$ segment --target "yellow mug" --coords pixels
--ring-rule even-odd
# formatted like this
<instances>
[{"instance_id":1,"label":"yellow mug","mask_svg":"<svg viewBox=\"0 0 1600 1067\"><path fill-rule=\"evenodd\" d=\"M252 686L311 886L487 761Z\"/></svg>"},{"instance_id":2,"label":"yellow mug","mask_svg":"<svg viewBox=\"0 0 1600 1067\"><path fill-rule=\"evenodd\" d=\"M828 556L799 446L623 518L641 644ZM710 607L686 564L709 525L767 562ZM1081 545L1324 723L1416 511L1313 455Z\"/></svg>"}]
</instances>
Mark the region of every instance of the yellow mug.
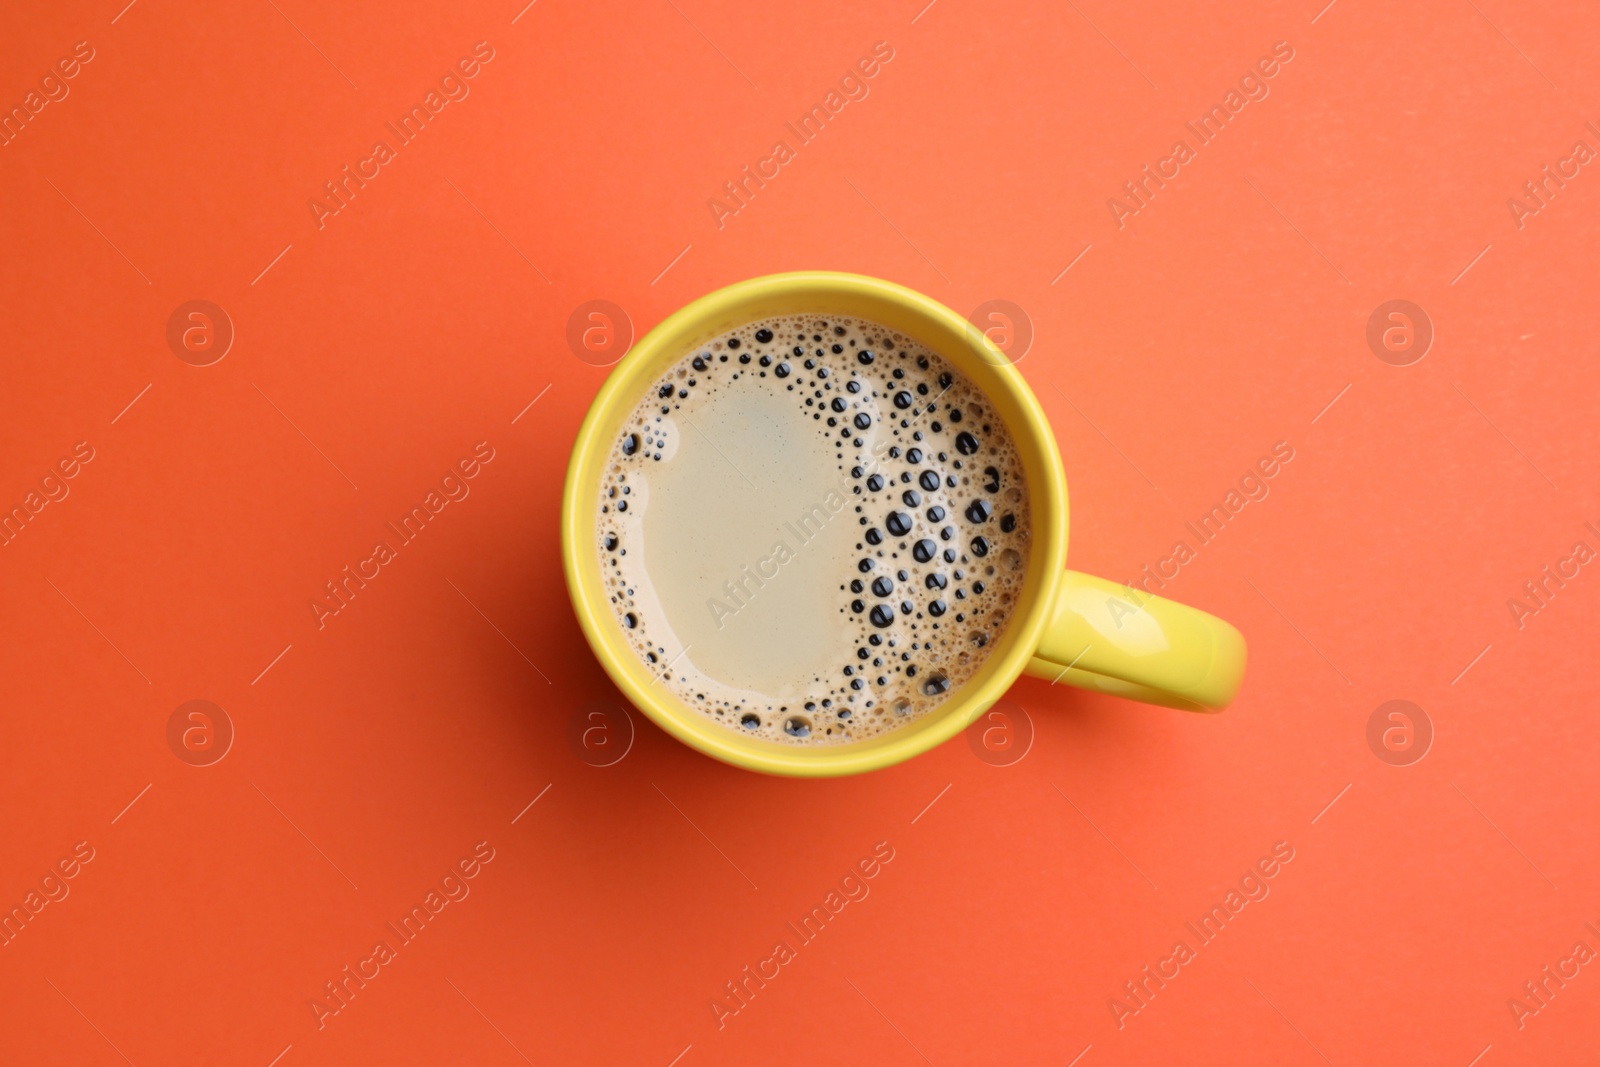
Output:
<instances>
[{"instance_id":1,"label":"yellow mug","mask_svg":"<svg viewBox=\"0 0 1600 1067\"><path fill-rule=\"evenodd\" d=\"M919 293L877 278L835 272L797 272L756 278L718 290L684 307L656 326L618 363L595 399L574 444L563 495L562 548L566 581L578 621L597 658L628 700L670 734L706 754L738 766L772 774L814 777L843 775L880 769L920 754L956 735L990 708L1022 673L1143 702L1196 711L1220 711L1234 698L1247 661L1244 639L1233 626L1200 610L1065 568L1068 528L1067 486L1057 445L1044 413L1020 374L985 335L947 307ZM1034 529L1025 582L1005 631L977 672L931 713L875 738L847 744L799 746L742 735L689 706L660 686L632 649L605 593L597 541L597 518L602 475L618 432L661 373L696 347L752 320L797 314L859 317L900 332L948 359L981 390L1004 421L1019 451L1033 508Z\"/></svg>"}]
</instances>

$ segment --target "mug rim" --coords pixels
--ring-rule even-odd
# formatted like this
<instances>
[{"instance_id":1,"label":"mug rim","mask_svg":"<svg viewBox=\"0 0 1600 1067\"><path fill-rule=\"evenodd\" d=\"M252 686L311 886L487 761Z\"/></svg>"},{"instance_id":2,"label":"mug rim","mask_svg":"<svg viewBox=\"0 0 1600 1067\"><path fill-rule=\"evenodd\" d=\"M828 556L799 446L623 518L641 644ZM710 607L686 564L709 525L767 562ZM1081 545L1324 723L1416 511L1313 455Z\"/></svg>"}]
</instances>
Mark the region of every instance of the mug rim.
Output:
<instances>
[{"instance_id":1,"label":"mug rim","mask_svg":"<svg viewBox=\"0 0 1600 1067\"><path fill-rule=\"evenodd\" d=\"M590 406L574 440L562 495L561 542L564 575L574 611L591 650L627 700L675 738L712 757L749 770L798 777L838 776L883 768L928 751L960 733L1003 696L1027 665L1051 616L1056 591L1064 573L1068 527L1067 484L1056 440L1040 405L1019 372L983 332L943 304L919 292L879 278L833 271L801 271L766 275L719 288L688 303L658 323L612 368ZM1020 416L1020 424L1006 422L1028 475L1033 539L1019 603L1027 608L1011 618L996 650L945 704L914 723L863 742L803 747L744 737L642 679L648 675L606 602L592 516L582 507L589 482L597 500L601 469L611 454L610 424L628 416L644 395L664 361L681 359L699 340L685 343L687 334L719 335L736 322L729 315L750 304L791 302L793 310L748 314L737 322L785 314L811 313L810 303L843 295L847 303L888 305L946 338L960 338L960 355L917 338L952 363L990 397L998 386Z\"/></svg>"}]
</instances>

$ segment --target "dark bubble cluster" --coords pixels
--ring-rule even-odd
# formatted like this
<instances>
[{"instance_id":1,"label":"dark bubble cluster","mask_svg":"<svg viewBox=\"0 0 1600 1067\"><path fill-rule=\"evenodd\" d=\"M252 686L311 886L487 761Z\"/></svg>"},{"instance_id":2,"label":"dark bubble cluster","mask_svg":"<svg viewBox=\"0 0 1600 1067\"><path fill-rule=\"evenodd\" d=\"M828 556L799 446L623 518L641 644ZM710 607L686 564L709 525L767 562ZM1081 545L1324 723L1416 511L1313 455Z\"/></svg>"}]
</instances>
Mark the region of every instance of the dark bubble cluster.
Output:
<instances>
[{"instance_id":1,"label":"dark bubble cluster","mask_svg":"<svg viewBox=\"0 0 1600 1067\"><path fill-rule=\"evenodd\" d=\"M859 741L903 725L935 707L975 673L1001 634L1020 591L1031 539L1027 496L1016 449L984 395L933 351L864 319L785 317L746 324L694 350L660 378L623 428L614 446L602 487L597 529L608 594L629 640L648 668L679 697L734 730L777 741L810 744ZM835 453L840 488L858 525L854 559L842 566L837 588L840 625L856 636L854 653L797 700L754 700L698 672L689 654L661 645L639 586L649 581L626 560L628 540L639 537L638 508L627 510L635 485L644 493L650 466L671 459L676 449L674 414L722 390L766 389L792 396L799 417L810 419Z\"/></svg>"}]
</instances>

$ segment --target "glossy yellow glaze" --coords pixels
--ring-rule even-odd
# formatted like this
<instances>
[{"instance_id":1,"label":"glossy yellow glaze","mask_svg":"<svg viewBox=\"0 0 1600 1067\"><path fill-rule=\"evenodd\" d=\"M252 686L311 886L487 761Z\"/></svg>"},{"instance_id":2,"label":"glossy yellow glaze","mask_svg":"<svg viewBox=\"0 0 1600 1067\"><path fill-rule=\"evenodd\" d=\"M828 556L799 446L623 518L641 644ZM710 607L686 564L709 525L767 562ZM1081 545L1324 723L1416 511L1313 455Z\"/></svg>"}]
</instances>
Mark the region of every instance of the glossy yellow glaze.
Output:
<instances>
[{"instance_id":1,"label":"glossy yellow glaze","mask_svg":"<svg viewBox=\"0 0 1600 1067\"><path fill-rule=\"evenodd\" d=\"M601 388L576 438L562 495L562 550L566 578L575 613L592 650L628 700L671 734L708 755L751 770L795 776L834 776L874 770L913 757L953 737L996 702L1023 671L1066 684L1188 710L1220 710L1232 699L1245 669L1245 641L1232 626L1196 609L1064 569L1068 529L1067 487L1054 437L1041 408L1019 373L979 330L948 308L917 292L880 279L834 272L797 272L753 279L716 291L681 309L654 328L624 357ZM605 596L595 533L601 475L617 431L656 378L688 351L749 320L793 314L851 316L872 320L915 339L949 360L986 393L1013 436L1027 479L1034 525L1026 583L1005 633L979 672L933 713L877 738L847 745L795 746L741 736L673 697L634 654Z\"/></svg>"}]
</instances>

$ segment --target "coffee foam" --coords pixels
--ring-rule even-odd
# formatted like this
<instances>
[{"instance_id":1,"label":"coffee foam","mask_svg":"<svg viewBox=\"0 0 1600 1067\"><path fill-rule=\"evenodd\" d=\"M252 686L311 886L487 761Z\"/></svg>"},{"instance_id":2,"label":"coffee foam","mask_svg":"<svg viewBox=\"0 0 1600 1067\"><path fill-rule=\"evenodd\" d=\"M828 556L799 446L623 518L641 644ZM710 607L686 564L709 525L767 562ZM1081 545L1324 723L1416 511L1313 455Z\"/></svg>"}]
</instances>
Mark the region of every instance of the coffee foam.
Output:
<instances>
[{"instance_id":1,"label":"coffee foam","mask_svg":"<svg viewBox=\"0 0 1600 1067\"><path fill-rule=\"evenodd\" d=\"M602 481L596 536L607 593L629 642L661 687L730 729L797 745L859 741L898 728L935 709L977 671L1004 631L1021 591L1030 541L1029 503L1019 457L1003 423L979 389L932 351L876 323L852 318L783 317L748 323L695 350L658 378L617 435Z\"/></svg>"}]
</instances>

